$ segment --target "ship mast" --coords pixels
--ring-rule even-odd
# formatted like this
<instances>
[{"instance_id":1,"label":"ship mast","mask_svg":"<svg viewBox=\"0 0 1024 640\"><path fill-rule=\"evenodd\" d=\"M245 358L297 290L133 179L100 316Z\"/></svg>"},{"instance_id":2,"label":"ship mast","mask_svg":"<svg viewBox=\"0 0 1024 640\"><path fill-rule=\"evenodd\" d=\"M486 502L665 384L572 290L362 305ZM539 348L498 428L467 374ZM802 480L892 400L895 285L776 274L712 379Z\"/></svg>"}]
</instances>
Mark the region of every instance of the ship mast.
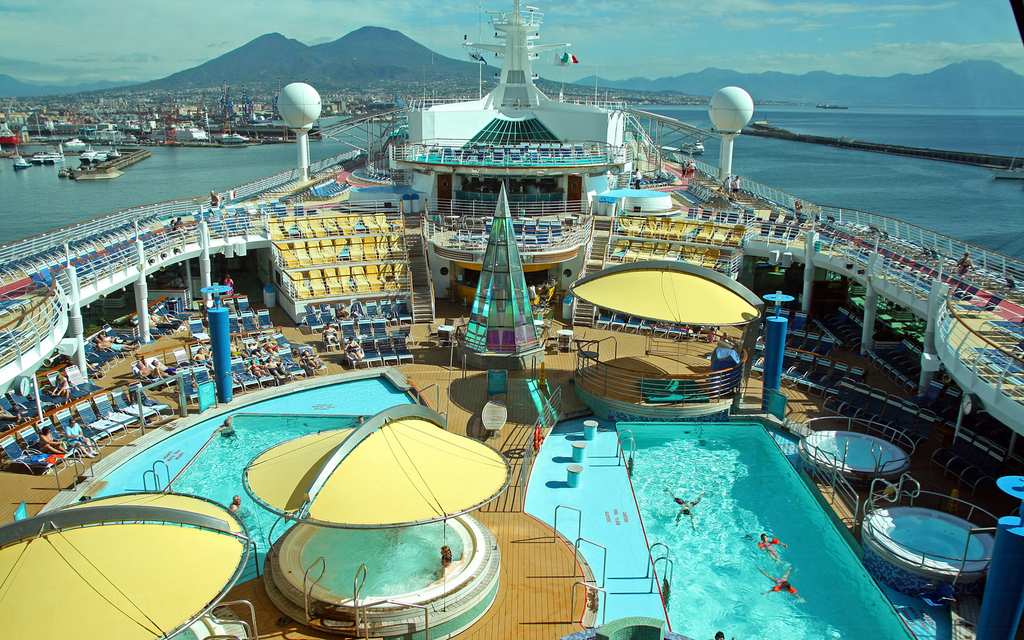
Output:
<instances>
[{"instance_id":1,"label":"ship mast","mask_svg":"<svg viewBox=\"0 0 1024 640\"><path fill-rule=\"evenodd\" d=\"M535 7L525 6L526 14L521 9L521 0L513 0L512 11L488 11L497 39L504 42L489 44L467 42L463 45L470 49L494 52L503 62L498 84L484 99L485 108L499 109L504 108L522 109L538 107L549 99L534 85L535 76L532 70L532 61L538 59L541 52L571 47L568 43L544 45L535 45L544 16Z\"/></svg>"}]
</instances>

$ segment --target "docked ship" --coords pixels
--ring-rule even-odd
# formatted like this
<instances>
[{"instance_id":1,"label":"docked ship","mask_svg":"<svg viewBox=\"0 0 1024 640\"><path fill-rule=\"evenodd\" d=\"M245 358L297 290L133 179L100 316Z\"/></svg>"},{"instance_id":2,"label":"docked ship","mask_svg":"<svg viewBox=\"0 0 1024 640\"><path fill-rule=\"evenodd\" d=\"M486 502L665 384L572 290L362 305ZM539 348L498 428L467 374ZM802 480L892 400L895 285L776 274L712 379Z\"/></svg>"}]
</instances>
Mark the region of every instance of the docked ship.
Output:
<instances>
[{"instance_id":1,"label":"docked ship","mask_svg":"<svg viewBox=\"0 0 1024 640\"><path fill-rule=\"evenodd\" d=\"M652 479L634 460L642 424L699 452L717 451L716 427L744 424L782 461L770 491L747 515L784 503L808 488L822 492L809 508L823 518L797 548L828 549L803 570L849 588L865 604L848 618L869 620L861 636L825 619L835 636L909 638L908 625L929 617L901 604L902 618L860 568L861 559L875 581L912 598L937 581L955 584L928 597L976 603L994 561L989 516L1020 505L980 492L969 501L954 490L983 487L1021 467L1017 434L1024 432L1022 333L1024 262L893 218L820 204L733 174L730 144L753 114L748 95L726 87L710 101L715 133L620 102L551 100L535 84L534 63L570 46L538 43L544 14L515 0L512 9L490 12L496 43L464 42L471 54L494 53L502 64L497 84L485 97L460 102L420 100L325 127L322 135L368 141L365 148L309 164L306 134L319 114L319 96L305 84L288 85L304 99L279 102L282 117L298 134L299 166L198 200L186 199L136 207L0 246L2 270L0 386L35 407L1 440L11 463L56 479L42 517L0 530L4 550L23 548L56 532L157 521L230 537L230 559L140 571L139 592L185 591L201 601L163 615L156 638L188 628L196 637L257 637L255 620L274 620L291 635L359 637L555 637L607 622L609 609L629 619L610 622L604 636L657 635L686 602L670 601L672 560L667 542L649 540L635 520L661 518L662 530L747 545L720 562L778 549L697 526L726 488L677 498L667 485L696 465L680 460ZM360 558L334 586L321 578L336 558L312 544L316 529L377 529L394 542L403 527L441 523L441 567L419 586L361 593L368 569ZM175 502L178 476L197 458L266 413L259 437L306 420L313 430L297 439L293 431L245 460L232 487L200 507ZM36 427L65 428L73 410L98 441L134 438L109 459L67 464L21 451L37 442ZM937 553L890 534L901 513L928 503L942 524L922 539L951 538ZM28 593L85 578L54 559L47 571L19 571L14 589ZM365 411L357 383L370 379L412 403ZM90 305L118 309L136 299L116 325L86 336L83 310ZM134 619L118 607L90 601L88 625ZM329 515L314 506L318 493L351 479ZM715 482L745 462L736 455L692 481ZM486 468L441 488L429 478L461 473L470 457ZM767 575L780 599L797 590L747 562L751 582ZM937 475L924 485L906 472L911 453ZM717 166L692 157L714 137L723 142ZM854 567L837 580L821 556L849 556ZM382 444L352 472L340 467L365 443ZM252 362L264 347L285 372L272 375ZM54 396L63 374L79 387L73 402ZM975 535L980 546L969 556L942 556ZM676 630L701 638L712 634L675 617ZM152 491L141 505L110 488ZM669 505L670 515L643 513L645 499ZM268 518L237 515L242 496ZM820 439L839 432L854 434L830 449ZM224 613L239 601L250 626ZM566 406L589 419L566 428ZM270 497L291 475L305 483ZM869 447L857 464L848 453L859 441ZM307 436L331 447L309 454ZM205 348L213 349L214 377L203 362ZM147 421L168 420L173 429L147 429ZM425 510L395 514L422 497ZM394 499L398 481L411 483L402 500ZM344 520L359 507L368 520ZM280 409L294 400L302 416ZM158 361L178 363L163 376Z\"/></svg>"}]
</instances>

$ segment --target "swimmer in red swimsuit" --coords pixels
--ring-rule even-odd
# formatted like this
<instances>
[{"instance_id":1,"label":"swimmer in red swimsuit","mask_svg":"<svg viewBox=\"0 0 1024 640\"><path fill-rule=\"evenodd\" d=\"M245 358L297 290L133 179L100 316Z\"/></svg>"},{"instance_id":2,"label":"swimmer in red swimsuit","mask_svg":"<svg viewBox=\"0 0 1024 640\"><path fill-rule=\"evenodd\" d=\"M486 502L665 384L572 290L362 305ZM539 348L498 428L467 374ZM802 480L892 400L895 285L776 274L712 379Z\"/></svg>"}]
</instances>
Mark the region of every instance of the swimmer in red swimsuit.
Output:
<instances>
[{"instance_id":1,"label":"swimmer in red swimsuit","mask_svg":"<svg viewBox=\"0 0 1024 640\"><path fill-rule=\"evenodd\" d=\"M797 594L797 591L788 580L788 577L792 570L791 566L781 578L775 578L771 576L762 569L758 568L760 572L775 583L773 587L767 591L761 593L765 595L775 592L787 592L792 594L798 598L798 602L805 602L805 600Z\"/></svg>"},{"instance_id":2,"label":"swimmer in red swimsuit","mask_svg":"<svg viewBox=\"0 0 1024 640\"><path fill-rule=\"evenodd\" d=\"M776 562L780 562L778 551L775 549L775 545L780 545L788 548L788 544L782 543L776 538L769 539L767 534L762 533L758 545L759 547L764 549Z\"/></svg>"}]
</instances>

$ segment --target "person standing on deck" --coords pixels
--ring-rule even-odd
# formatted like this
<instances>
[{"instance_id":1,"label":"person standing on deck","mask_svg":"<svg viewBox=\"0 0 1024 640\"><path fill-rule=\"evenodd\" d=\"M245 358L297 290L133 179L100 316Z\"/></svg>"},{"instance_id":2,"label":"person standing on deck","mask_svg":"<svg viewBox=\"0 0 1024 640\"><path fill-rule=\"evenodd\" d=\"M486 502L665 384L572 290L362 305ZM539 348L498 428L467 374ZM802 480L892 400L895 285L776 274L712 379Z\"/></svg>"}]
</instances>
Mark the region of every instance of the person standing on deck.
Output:
<instances>
[{"instance_id":1,"label":"person standing on deck","mask_svg":"<svg viewBox=\"0 0 1024 640\"><path fill-rule=\"evenodd\" d=\"M969 250L965 250L963 257L956 263L957 275L961 277L966 276L973 268L973 263L971 259Z\"/></svg>"}]
</instances>

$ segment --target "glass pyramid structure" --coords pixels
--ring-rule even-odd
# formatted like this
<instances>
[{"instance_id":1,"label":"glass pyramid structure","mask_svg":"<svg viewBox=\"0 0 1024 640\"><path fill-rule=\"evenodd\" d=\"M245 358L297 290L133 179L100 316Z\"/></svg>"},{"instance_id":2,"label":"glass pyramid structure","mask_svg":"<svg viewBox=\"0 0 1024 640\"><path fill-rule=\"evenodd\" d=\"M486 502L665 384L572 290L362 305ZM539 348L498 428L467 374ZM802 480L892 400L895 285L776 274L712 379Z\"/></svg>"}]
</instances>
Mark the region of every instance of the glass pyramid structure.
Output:
<instances>
[{"instance_id":1,"label":"glass pyramid structure","mask_svg":"<svg viewBox=\"0 0 1024 640\"><path fill-rule=\"evenodd\" d=\"M542 339L535 324L509 209L506 190L503 183L500 193L484 257L475 300L466 330L463 347L467 351L487 355L514 356L543 349Z\"/></svg>"}]
</instances>

